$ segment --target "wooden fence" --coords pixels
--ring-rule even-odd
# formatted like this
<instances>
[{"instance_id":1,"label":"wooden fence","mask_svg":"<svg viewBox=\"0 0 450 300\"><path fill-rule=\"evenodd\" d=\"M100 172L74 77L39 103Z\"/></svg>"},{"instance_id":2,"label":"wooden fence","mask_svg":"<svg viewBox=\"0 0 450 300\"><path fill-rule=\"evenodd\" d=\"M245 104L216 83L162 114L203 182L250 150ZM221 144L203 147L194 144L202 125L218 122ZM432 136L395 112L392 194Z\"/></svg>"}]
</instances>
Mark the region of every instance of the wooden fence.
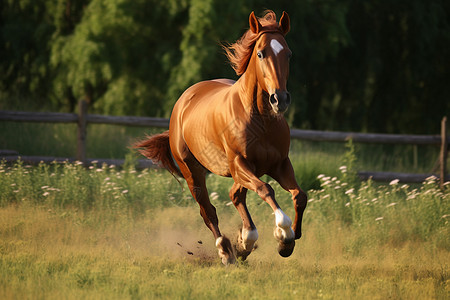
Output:
<instances>
[{"instance_id":1,"label":"wooden fence","mask_svg":"<svg viewBox=\"0 0 450 300\"><path fill-rule=\"evenodd\" d=\"M422 182L428 177L433 175L440 179L442 186L449 177L446 171L446 166L448 146L448 138L446 128L446 117L444 117L441 124L441 135L409 135L387 134L371 134L348 132L335 132L308 130L291 129L291 138L310 141L345 142L351 139L357 143L413 144L414 145L440 145L441 149L439 161L440 169L439 174L415 174L384 172L358 172L361 179L366 180L370 178L376 181L389 181L397 179L403 182ZM29 122L60 123L78 123L77 151L77 155L76 159L72 159L49 157L37 157L21 156L21 159L30 163L42 161L47 162L65 160L73 161L77 160L86 163L90 163L94 160L86 158L86 138L87 124L107 124L148 127L168 128L170 120L162 118L158 118L123 116L108 116L91 114L87 114L87 105L85 101L80 101L78 109L80 113L58 113L36 112L6 111L0 111L0 121ZM0 156L7 160L17 160L19 154L5 153L0 152ZM106 163L118 165L122 164L124 160L114 160L96 159L98 163ZM140 167L152 167L151 162L147 160L141 160L138 162Z\"/></svg>"}]
</instances>

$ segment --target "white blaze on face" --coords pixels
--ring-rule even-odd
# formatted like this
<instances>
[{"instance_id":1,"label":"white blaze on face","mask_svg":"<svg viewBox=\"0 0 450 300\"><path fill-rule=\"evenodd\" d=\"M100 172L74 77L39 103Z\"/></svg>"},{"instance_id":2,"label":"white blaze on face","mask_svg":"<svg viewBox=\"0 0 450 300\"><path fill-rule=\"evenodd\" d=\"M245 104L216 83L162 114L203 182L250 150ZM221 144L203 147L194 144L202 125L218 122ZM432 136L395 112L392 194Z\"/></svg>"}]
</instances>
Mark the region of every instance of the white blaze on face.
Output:
<instances>
[{"instance_id":1,"label":"white blaze on face","mask_svg":"<svg viewBox=\"0 0 450 300\"><path fill-rule=\"evenodd\" d=\"M278 40L274 39L272 39L270 43L270 45L275 55L278 55L284 48L280 43Z\"/></svg>"}]
</instances>

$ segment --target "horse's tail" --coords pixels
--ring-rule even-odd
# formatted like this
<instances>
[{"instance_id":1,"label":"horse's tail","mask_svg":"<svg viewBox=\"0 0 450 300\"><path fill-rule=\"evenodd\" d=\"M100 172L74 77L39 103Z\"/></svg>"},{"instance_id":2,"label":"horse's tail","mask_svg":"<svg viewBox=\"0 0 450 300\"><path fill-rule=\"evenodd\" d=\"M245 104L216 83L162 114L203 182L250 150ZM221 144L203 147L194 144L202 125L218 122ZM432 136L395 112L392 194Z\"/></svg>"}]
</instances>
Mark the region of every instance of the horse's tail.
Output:
<instances>
[{"instance_id":1,"label":"horse's tail","mask_svg":"<svg viewBox=\"0 0 450 300\"><path fill-rule=\"evenodd\" d=\"M182 173L176 165L172 157L170 148L169 139L169 131L151 136L147 136L146 139L136 142L133 146L133 148L140 148L139 151L140 153L168 170L174 175L175 174L181 177L183 177Z\"/></svg>"}]
</instances>

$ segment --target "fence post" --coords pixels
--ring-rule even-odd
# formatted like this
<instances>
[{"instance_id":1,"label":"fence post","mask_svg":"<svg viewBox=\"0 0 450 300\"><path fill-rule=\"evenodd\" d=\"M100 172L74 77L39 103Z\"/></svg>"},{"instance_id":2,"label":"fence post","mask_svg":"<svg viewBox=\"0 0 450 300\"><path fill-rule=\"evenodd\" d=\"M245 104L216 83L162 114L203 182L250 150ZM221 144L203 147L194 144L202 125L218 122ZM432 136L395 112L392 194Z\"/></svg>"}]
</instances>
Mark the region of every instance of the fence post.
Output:
<instances>
[{"instance_id":1,"label":"fence post","mask_svg":"<svg viewBox=\"0 0 450 300\"><path fill-rule=\"evenodd\" d=\"M85 163L86 159L86 126L87 102L84 100L80 100L78 104L78 118L77 127L78 131L77 136L77 148L76 159L81 162Z\"/></svg>"},{"instance_id":2,"label":"fence post","mask_svg":"<svg viewBox=\"0 0 450 300\"><path fill-rule=\"evenodd\" d=\"M440 186L443 190L446 177L446 173L447 153L448 149L447 132L446 126L447 118L448 117L444 116L441 123L441 142L440 163Z\"/></svg>"}]
</instances>

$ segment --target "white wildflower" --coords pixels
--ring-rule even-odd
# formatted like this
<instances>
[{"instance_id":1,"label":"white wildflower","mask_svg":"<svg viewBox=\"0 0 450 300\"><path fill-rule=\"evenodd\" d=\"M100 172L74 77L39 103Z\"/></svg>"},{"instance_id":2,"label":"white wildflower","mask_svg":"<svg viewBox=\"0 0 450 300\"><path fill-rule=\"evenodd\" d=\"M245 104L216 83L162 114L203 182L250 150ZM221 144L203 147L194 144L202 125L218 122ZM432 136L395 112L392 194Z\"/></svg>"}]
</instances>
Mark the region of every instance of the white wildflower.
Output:
<instances>
[{"instance_id":1,"label":"white wildflower","mask_svg":"<svg viewBox=\"0 0 450 300\"><path fill-rule=\"evenodd\" d=\"M348 190L344 193L347 195L355 193L354 192L354 188L352 188Z\"/></svg>"},{"instance_id":2,"label":"white wildflower","mask_svg":"<svg viewBox=\"0 0 450 300\"><path fill-rule=\"evenodd\" d=\"M323 174L321 174L317 176L317 179L321 179L326 176Z\"/></svg>"},{"instance_id":3,"label":"white wildflower","mask_svg":"<svg viewBox=\"0 0 450 300\"><path fill-rule=\"evenodd\" d=\"M332 183L330 182L332 181L328 180L326 181L322 184L322 186L326 186Z\"/></svg>"},{"instance_id":4,"label":"white wildflower","mask_svg":"<svg viewBox=\"0 0 450 300\"><path fill-rule=\"evenodd\" d=\"M398 204L394 202L389 204L385 207L392 207Z\"/></svg>"},{"instance_id":5,"label":"white wildflower","mask_svg":"<svg viewBox=\"0 0 450 300\"><path fill-rule=\"evenodd\" d=\"M124 194L128 193L128 190L124 190L123 189L122 194Z\"/></svg>"},{"instance_id":6,"label":"white wildflower","mask_svg":"<svg viewBox=\"0 0 450 300\"><path fill-rule=\"evenodd\" d=\"M219 194L216 192L212 192L210 195L211 200L217 200L219 198Z\"/></svg>"},{"instance_id":7,"label":"white wildflower","mask_svg":"<svg viewBox=\"0 0 450 300\"><path fill-rule=\"evenodd\" d=\"M430 176L425 179L426 182L432 181L436 181L437 179L437 177L433 175Z\"/></svg>"},{"instance_id":8,"label":"white wildflower","mask_svg":"<svg viewBox=\"0 0 450 300\"><path fill-rule=\"evenodd\" d=\"M393 180L388 184L391 185L397 185L399 183L399 179L395 179Z\"/></svg>"},{"instance_id":9,"label":"white wildflower","mask_svg":"<svg viewBox=\"0 0 450 300\"><path fill-rule=\"evenodd\" d=\"M380 221L384 219L384 217L379 217L374 220L376 221Z\"/></svg>"},{"instance_id":10,"label":"white wildflower","mask_svg":"<svg viewBox=\"0 0 450 300\"><path fill-rule=\"evenodd\" d=\"M50 187L48 186L42 186L41 189L48 189Z\"/></svg>"},{"instance_id":11,"label":"white wildflower","mask_svg":"<svg viewBox=\"0 0 450 300\"><path fill-rule=\"evenodd\" d=\"M410 200L415 199L416 195L414 194L409 195L406 199L406 200Z\"/></svg>"},{"instance_id":12,"label":"white wildflower","mask_svg":"<svg viewBox=\"0 0 450 300\"><path fill-rule=\"evenodd\" d=\"M44 196L46 197L47 196L51 193L48 192L44 192L43 195Z\"/></svg>"},{"instance_id":13,"label":"white wildflower","mask_svg":"<svg viewBox=\"0 0 450 300\"><path fill-rule=\"evenodd\" d=\"M348 202L344 205L347 207L351 206L350 205L350 202Z\"/></svg>"}]
</instances>

